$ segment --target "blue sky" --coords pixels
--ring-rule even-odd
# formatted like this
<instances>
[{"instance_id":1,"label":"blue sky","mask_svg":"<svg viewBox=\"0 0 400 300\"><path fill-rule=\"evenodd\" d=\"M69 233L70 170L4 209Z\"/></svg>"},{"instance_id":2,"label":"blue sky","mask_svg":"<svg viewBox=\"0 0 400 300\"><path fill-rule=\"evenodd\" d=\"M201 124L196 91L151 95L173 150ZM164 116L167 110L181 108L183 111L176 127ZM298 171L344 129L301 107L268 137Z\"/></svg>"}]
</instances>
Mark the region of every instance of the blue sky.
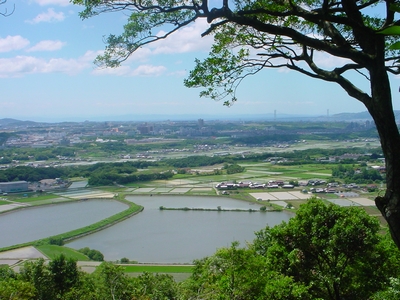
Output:
<instances>
[{"instance_id":1,"label":"blue sky","mask_svg":"<svg viewBox=\"0 0 400 300\"><path fill-rule=\"evenodd\" d=\"M315 80L296 73L283 70L266 70L244 81L238 91L238 102L228 109L221 102L199 97L199 90L185 88L182 82L194 65L194 59L206 57L212 43L212 37L201 38L200 34L207 28L206 22L198 22L176 33L166 40L141 49L119 68L97 70L93 62L96 56L104 50L103 38L111 33L116 34L120 33L127 17L122 13L105 14L82 21L78 14L82 7L71 5L68 0L9 0L0 7L0 13L14 11L10 16L0 18L0 118L14 118L23 120L46 121L64 121L107 120L128 115L170 115L172 120L175 115L190 115L196 118L205 118L211 115L223 116L273 114L275 110L278 114L288 114L326 115L328 110L331 115L343 112L360 112L366 110L363 105L351 98L335 84ZM321 57L325 64L333 66L338 62L333 58ZM394 97L394 108L398 109L399 92ZM394 79L393 91L398 91L398 80Z\"/></svg>"}]
</instances>

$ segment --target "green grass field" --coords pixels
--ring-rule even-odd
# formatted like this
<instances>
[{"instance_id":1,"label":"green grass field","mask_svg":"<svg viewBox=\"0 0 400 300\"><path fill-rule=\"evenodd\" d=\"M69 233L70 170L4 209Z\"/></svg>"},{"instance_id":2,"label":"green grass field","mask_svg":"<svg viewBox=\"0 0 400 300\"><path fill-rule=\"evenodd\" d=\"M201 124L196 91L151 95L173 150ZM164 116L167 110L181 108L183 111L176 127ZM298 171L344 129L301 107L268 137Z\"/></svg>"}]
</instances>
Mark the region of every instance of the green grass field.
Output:
<instances>
[{"instance_id":1,"label":"green grass field","mask_svg":"<svg viewBox=\"0 0 400 300\"><path fill-rule=\"evenodd\" d=\"M19 199L14 200L17 202L19 202L28 203L38 201L55 199L56 198L60 198L60 196L59 195L51 194L38 195L34 194L28 194L28 197L24 197Z\"/></svg>"},{"instance_id":2,"label":"green grass field","mask_svg":"<svg viewBox=\"0 0 400 300\"><path fill-rule=\"evenodd\" d=\"M186 174L179 174L174 176L174 181L182 180L182 182L189 181L193 181L193 186L200 185L204 185L208 186L212 183L231 181L248 181L264 183L268 182L270 180L283 180L287 181L292 180L305 180L317 178L323 179L327 179L331 177L332 172L331 170L332 166L314 164L295 166L274 165L266 162L260 163L255 163L248 162L241 164L246 169L243 173L232 174L228 175L225 174L217 175L198 176ZM159 184L169 186L168 181L160 181ZM158 182L152 182L154 187L154 183L158 184ZM198 184L194 183L198 180Z\"/></svg>"},{"instance_id":3,"label":"green grass field","mask_svg":"<svg viewBox=\"0 0 400 300\"><path fill-rule=\"evenodd\" d=\"M61 254L65 254L65 257L74 259L78 261L90 261L90 259L85 255L71 248L66 247L62 246L52 245L40 245L42 246L37 246L35 247L45 255L51 259L53 259Z\"/></svg>"},{"instance_id":4,"label":"green grass field","mask_svg":"<svg viewBox=\"0 0 400 300\"><path fill-rule=\"evenodd\" d=\"M302 200L298 199L300 200L288 200L286 201L287 203L292 205L295 209L298 209L300 206L301 205L307 202L307 200Z\"/></svg>"}]
</instances>

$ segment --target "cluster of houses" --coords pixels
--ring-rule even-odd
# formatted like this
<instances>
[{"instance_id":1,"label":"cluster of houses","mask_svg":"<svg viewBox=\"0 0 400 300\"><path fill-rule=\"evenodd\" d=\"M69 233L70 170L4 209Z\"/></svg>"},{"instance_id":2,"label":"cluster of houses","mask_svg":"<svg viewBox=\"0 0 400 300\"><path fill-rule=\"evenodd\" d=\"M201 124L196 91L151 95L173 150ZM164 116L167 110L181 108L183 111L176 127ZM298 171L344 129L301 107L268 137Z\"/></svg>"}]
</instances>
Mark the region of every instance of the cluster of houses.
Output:
<instances>
[{"instance_id":1,"label":"cluster of houses","mask_svg":"<svg viewBox=\"0 0 400 300\"><path fill-rule=\"evenodd\" d=\"M229 182L223 182L219 183L215 186L217 189L224 190L234 189L241 188L261 189L280 188L294 188L294 185L290 184L286 184L282 181L276 180L272 180L265 184L254 182L247 181L249 182L243 182L241 181L237 183Z\"/></svg>"},{"instance_id":2,"label":"cluster of houses","mask_svg":"<svg viewBox=\"0 0 400 300\"><path fill-rule=\"evenodd\" d=\"M249 181L245 182L223 182L219 183L214 187L220 190L232 190L240 188L261 189L267 189L278 188L291 189L295 187L294 185L285 183L284 181L278 180L270 180L268 183L264 184ZM348 190L361 188L357 184L353 183L349 184L340 184L335 182L331 183L327 183L325 180L317 179L314 179L302 182L299 182L299 186L306 186L310 187L309 192L314 193L336 193L344 189ZM303 192L308 193L307 189L303 189Z\"/></svg>"},{"instance_id":3,"label":"cluster of houses","mask_svg":"<svg viewBox=\"0 0 400 300\"><path fill-rule=\"evenodd\" d=\"M349 190L354 189L358 189L360 188L359 185L358 185L354 183L347 184L343 184L339 185L339 183L334 183L336 182L332 183L328 183L326 188L310 188L310 192L315 193L337 193L343 190L344 189ZM368 185L367 188L369 187Z\"/></svg>"}]
</instances>

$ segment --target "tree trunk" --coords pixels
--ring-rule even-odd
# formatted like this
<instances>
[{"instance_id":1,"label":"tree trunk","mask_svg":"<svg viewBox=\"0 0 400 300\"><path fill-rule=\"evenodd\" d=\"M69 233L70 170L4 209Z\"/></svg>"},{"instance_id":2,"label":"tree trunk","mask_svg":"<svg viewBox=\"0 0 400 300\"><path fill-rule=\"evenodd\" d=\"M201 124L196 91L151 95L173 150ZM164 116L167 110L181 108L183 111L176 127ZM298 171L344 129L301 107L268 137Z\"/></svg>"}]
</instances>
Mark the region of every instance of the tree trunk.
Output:
<instances>
[{"instance_id":1,"label":"tree trunk","mask_svg":"<svg viewBox=\"0 0 400 300\"><path fill-rule=\"evenodd\" d=\"M380 211L387 222L393 239L400 250L400 137L393 110L390 83L385 69L382 64L381 67L376 67L370 70L371 80L372 101L366 104L367 108L375 122L380 139L382 150L385 158L386 174L386 190L385 195L376 197L375 202L377 207Z\"/></svg>"}]
</instances>

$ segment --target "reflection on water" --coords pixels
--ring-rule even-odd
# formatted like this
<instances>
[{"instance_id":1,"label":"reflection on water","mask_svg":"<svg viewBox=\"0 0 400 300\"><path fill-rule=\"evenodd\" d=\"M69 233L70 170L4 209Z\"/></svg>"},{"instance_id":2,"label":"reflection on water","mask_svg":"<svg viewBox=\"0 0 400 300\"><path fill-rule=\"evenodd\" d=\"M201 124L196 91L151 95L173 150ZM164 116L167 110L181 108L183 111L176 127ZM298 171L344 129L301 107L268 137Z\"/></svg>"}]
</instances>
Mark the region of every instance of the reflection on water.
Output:
<instances>
[{"instance_id":1,"label":"reflection on water","mask_svg":"<svg viewBox=\"0 0 400 300\"><path fill-rule=\"evenodd\" d=\"M217 248L229 246L234 241L238 241L244 246L246 242L251 242L254 238L254 232L263 228L267 225L273 226L289 219L291 214L284 212L229 212L207 211L160 211L159 206L172 207L189 207L216 208L220 205L222 209L232 209L236 208L245 209L259 209L260 205L222 197L172 196L148 196L131 196L126 199L144 206L144 211L137 215L104 230L71 242L67 246L78 249L87 247L99 250L104 254L106 260L117 260L124 257L141 262L189 263L194 260L213 254Z\"/></svg>"}]
</instances>

